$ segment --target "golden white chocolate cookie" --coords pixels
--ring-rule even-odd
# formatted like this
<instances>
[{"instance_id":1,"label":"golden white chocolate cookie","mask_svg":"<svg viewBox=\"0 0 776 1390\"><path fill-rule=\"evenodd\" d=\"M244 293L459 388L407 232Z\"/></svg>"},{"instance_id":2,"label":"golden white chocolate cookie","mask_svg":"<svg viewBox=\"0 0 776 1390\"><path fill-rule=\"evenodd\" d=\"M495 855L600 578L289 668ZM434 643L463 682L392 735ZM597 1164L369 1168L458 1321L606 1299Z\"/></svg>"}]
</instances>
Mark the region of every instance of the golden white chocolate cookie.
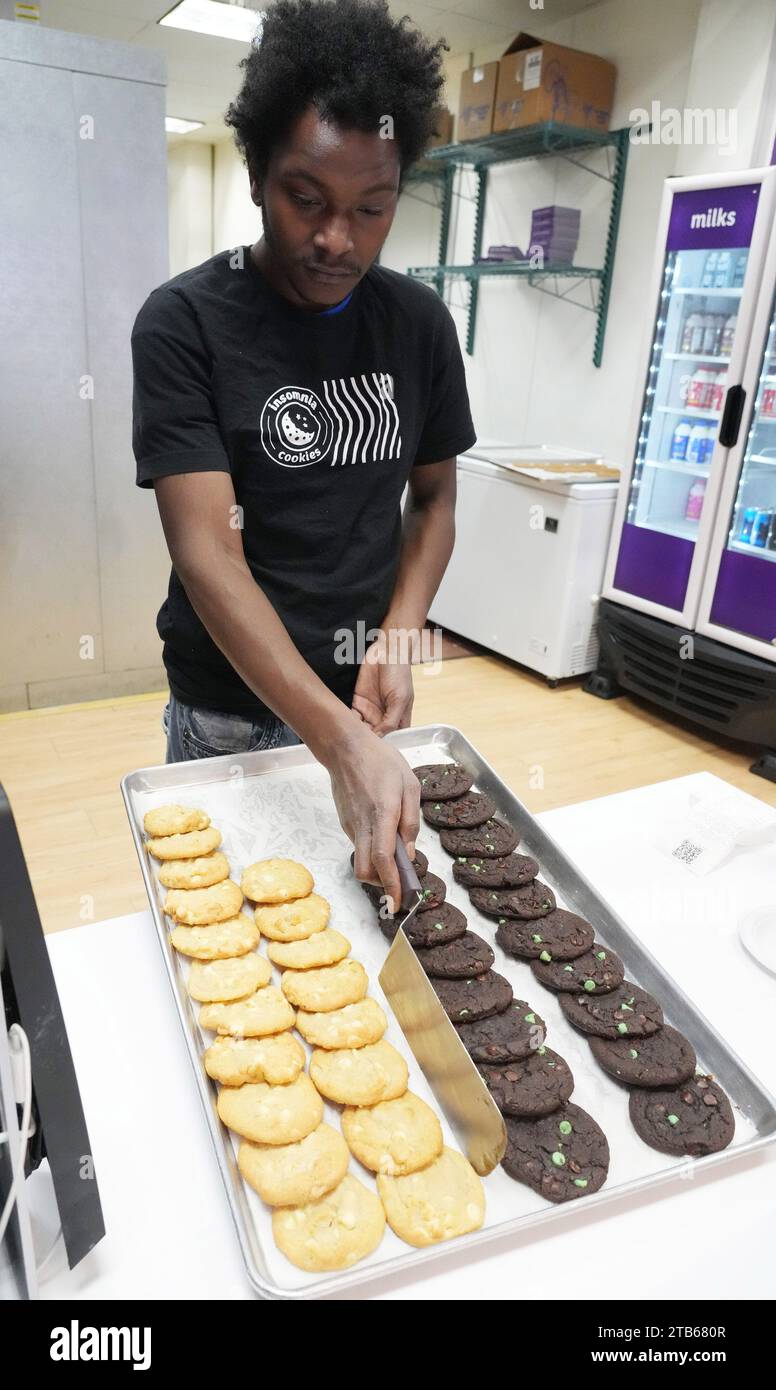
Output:
<instances>
[{"instance_id":1,"label":"golden white chocolate cookie","mask_svg":"<svg viewBox=\"0 0 776 1390\"><path fill-rule=\"evenodd\" d=\"M319 895L312 893L305 897L286 903L255 907L254 919L262 934L272 940L286 942L305 939L317 932L324 930L327 924L330 912L330 906L327 900Z\"/></svg>"},{"instance_id":2,"label":"golden white chocolate cookie","mask_svg":"<svg viewBox=\"0 0 776 1390\"><path fill-rule=\"evenodd\" d=\"M274 1209L272 1217L273 1235L277 1246L293 1265L310 1272L323 1272L348 1268L374 1251L384 1235L385 1219L382 1203L376 1195L350 1174L346 1174L339 1185L319 1200L304 1206Z\"/></svg>"},{"instance_id":3,"label":"golden white chocolate cookie","mask_svg":"<svg viewBox=\"0 0 776 1390\"><path fill-rule=\"evenodd\" d=\"M170 889L194 889L212 886L229 878L229 865L225 854L219 850L212 854L192 859L171 860L163 862L158 874L160 885Z\"/></svg>"},{"instance_id":4,"label":"golden white chocolate cookie","mask_svg":"<svg viewBox=\"0 0 776 1390\"><path fill-rule=\"evenodd\" d=\"M202 926L230 919L239 913L243 902L242 891L234 881L226 880L207 888L197 889L173 889L168 892L163 907L165 913L181 924L191 926Z\"/></svg>"},{"instance_id":5,"label":"golden white chocolate cookie","mask_svg":"<svg viewBox=\"0 0 776 1390\"><path fill-rule=\"evenodd\" d=\"M180 834L171 834L164 837L147 839L146 846L150 854L159 860L164 861L195 858L208 855L220 846L222 839L221 832L212 825L204 829Z\"/></svg>"},{"instance_id":6,"label":"golden white chocolate cookie","mask_svg":"<svg viewBox=\"0 0 776 1390\"><path fill-rule=\"evenodd\" d=\"M371 1108L345 1109L341 1117L342 1131L353 1155L373 1172L394 1175L411 1173L427 1165L442 1152L443 1140L440 1122L433 1110L414 1093L408 1091L399 1098L382 1102Z\"/></svg>"},{"instance_id":7,"label":"golden white chocolate cookie","mask_svg":"<svg viewBox=\"0 0 776 1390\"><path fill-rule=\"evenodd\" d=\"M310 1060L310 1076L315 1086L324 1097L337 1103L349 1106L371 1106L381 1101L398 1098L406 1092L408 1080L408 1067L403 1057L390 1043L384 1039L359 1049L327 1050L315 1049Z\"/></svg>"},{"instance_id":8,"label":"golden white chocolate cookie","mask_svg":"<svg viewBox=\"0 0 776 1390\"><path fill-rule=\"evenodd\" d=\"M332 928L326 927L323 931L315 933L306 939L288 942L270 942L267 953L271 961L282 969L305 970L335 964L346 957L350 950L350 943L347 938Z\"/></svg>"},{"instance_id":9,"label":"golden white chocolate cookie","mask_svg":"<svg viewBox=\"0 0 776 1390\"><path fill-rule=\"evenodd\" d=\"M294 1081L305 1067L306 1053L301 1043L290 1031L280 1033L263 1037L240 1038L229 1036L219 1036L204 1054L205 1069L210 1077L224 1085L236 1086L263 1081L273 1085L284 1085Z\"/></svg>"},{"instance_id":10,"label":"golden white chocolate cookie","mask_svg":"<svg viewBox=\"0 0 776 1390\"><path fill-rule=\"evenodd\" d=\"M377 1042L383 1035L387 1026L387 1019L380 1005L373 998L367 997L358 1002L332 1012L311 1012L299 1011L296 1020L297 1029L307 1042L316 1047L326 1049L358 1048Z\"/></svg>"},{"instance_id":11,"label":"golden white chocolate cookie","mask_svg":"<svg viewBox=\"0 0 776 1390\"><path fill-rule=\"evenodd\" d=\"M259 942L259 932L252 920L243 913L226 921L202 927L175 927L170 934L170 941L177 951L193 958L208 961L243 955L255 949Z\"/></svg>"},{"instance_id":12,"label":"golden white chocolate cookie","mask_svg":"<svg viewBox=\"0 0 776 1390\"><path fill-rule=\"evenodd\" d=\"M402 1176L377 1175L377 1185L389 1225L400 1238L414 1246L424 1246L468 1233L479 1228L483 1223L485 1211L485 1194L483 1184L474 1169L460 1152L444 1146L440 1156L421 1170Z\"/></svg>"},{"instance_id":13,"label":"golden white chocolate cookie","mask_svg":"<svg viewBox=\"0 0 776 1390\"><path fill-rule=\"evenodd\" d=\"M210 818L203 810L176 804L168 804L149 810L144 817L144 832L151 837L162 837L204 830L210 825Z\"/></svg>"},{"instance_id":14,"label":"golden white chocolate cookie","mask_svg":"<svg viewBox=\"0 0 776 1390\"><path fill-rule=\"evenodd\" d=\"M244 998L268 984L272 976L271 965L266 958L254 952L242 956L208 962L193 962L189 972L187 986L190 997L200 1002L228 1002Z\"/></svg>"},{"instance_id":15,"label":"golden white chocolate cookie","mask_svg":"<svg viewBox=\"0 0 776 1390\"><path fill-rule=\"evenodd\" d=\"M199 1022L202 1027L219 1033L240 1037L259 1037L281 1032L294 1026L296 1015L288 1001L278 988L269 984L247 998L230 1003L220 1003L204 1004L200 1011Z\"/></svg>"},{"instance_id":16,"label":"golden white chocolate cookie","mask_svg":"<svg viewBox=\"0 0 776 1390\"><path fill-rule=\"evenodd\" d=\"M317 1200L340 1183L348 1168L350 1156L346 1143L339 1132L324 1122L303 1139L293 1144L274 1146L256 1144L244 1139L238 1150L238 1166L242 1175L269 1206L300 1206Z\"/></svg>"},{"instance_id":17,"label":"golden white chocolate cookie","mask_svg":"<svg viewBox=\"0 0 776 1390\"><path fill-rule=\"evenodd\" d=\"M310 1012L328 1012L356 1003L366 995L369 983L367 974L360 962L347 958L337 964L319 969L298 971L286 969L281 980L281 988L291 1003Z\"/></svg>"},{"instance_id":18,"label":"golden white chocolate cookie","mask_svg":"<svg viewBox=\"0 0 776 1390\"><path fill-rule=\"evenodd\" d=\"M269 858L247 866L242 875L241 886L246 897L256 903L271 904L285 902L309 895L312 891L314 884L313 876L305 866L291 859Z\"/></svg>"},{"instance_id":19,"label":"golden white chocolate cookie","mask_svg":"<svg viewBox=\"0 0 776 1390\"><path fill-rule=\"evenodd\" d=\"M224 1087L218 1094L217 1109L221 1120L236 1133L259 1144L286 1145L303 1139L319 1126L323 1118L323 1102L308 1076L302 1072L293 1082L279 1086L262 1083L248 1083L240 1087Z\"/></svg>"}]
</instances>

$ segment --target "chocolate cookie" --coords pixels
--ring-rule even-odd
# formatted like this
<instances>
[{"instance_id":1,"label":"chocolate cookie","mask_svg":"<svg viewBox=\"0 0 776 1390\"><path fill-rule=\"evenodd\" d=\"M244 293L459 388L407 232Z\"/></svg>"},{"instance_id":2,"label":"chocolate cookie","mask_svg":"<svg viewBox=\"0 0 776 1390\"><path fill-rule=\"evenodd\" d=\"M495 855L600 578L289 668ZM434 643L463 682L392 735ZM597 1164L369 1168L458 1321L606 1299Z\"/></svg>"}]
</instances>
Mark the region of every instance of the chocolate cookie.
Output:
<instances>
[{"instance_id":1,"label":"chocolate cookie","mask_svg":"<svg viewBox=\"0 0 776 1390\"><path fill-rule=\"evenodd\" d=\"M462 796L445 801L427 801L422 803L422 812L425 819L431 826L445 828L467 828L481 826L495 814L495 805L490 798L477 792L470 792Z\"/></svg>"},{"instance_id":2,"label":"chocolate cookie","mask_svg":"<svg viewBox=\"0 0 776 1390\"><path fill-rule=\"evenodd\" d=\"M464 914L452 904L445 902L435 910L417 911L407 924L406 933L409 941L416 948L427 948L454 941L464 936L467 930L467 920ZM401 917L388 917L380 921L381 930L389 941L394 940Z\"/></svg>"},{"instance_id":3,"label":"chocolate cookie","mask_svg":"<svg viewBox=\"0 0 776 1390\"><path fill-rule=\"evenodd\" d=\"M519 835L508 824L495 818L489 818L483 825L471 828L444 829L440 831L440 844L450 854L456 856L500 857L508 855L516 848L519 842Z\"/></svg>"},{"instance_id":4,"label":"chocolate cookie","mask_svg":"<svg viewBox=\"0 0 776 1390\"><path fill-rule=\"evenodd\" d=\"M443 880L432 873L428 872L423 875L419 875L422 895L422 901L418 907L418 912L437 909L446 899L446 886Z\"/></svg>"},{"instance_id":5,"label":"chocolate cookie","mask_svg":"<svg viewBox=\"0 0 776 1390\"><path fill-rule=\"evenodd\" d=\"M526 1001L513 999L512 1003L500 1014L471 1023L457 1024L457 1031L467 1051L475 1062L494 1063L518 1060L528 1056L545 1044L546 1026L543 1020Z\"/></svg>"},{"instance_id":6,"label":"chocolate cookie","mask_svg":"<svg viewBox=\"0 0 776 1390\"><path fill-rule=\"evenodd\" d=\"M484 887L492 889L512 888L524 885L535 879L539 872L539 865L536 860L526 855L511 854L492 858L469 856L459 856L453 864L453 875L456 881L468 887Z\"/></svg>"},{"instance_id":7,"label":"chocolate cookie","mask_svg":"<svg viewBox=\"0 0 776 1390\"><path fill-rule=\"evenodd\" d=\"M605 993L617 988L624 980L624 966L618 955L594 942L592 949L570 961L563 962L553 959L547 962L540 958L532 961L531 968L538 982L544 986L558 993L572 992Z\"/></svg>"},{"instance_id":8,"label":"chocolate cookie","mask_svg":"<svg viewBox=\"0 0 776 1390\"><path fill-rule=\"evenodd\" d=\"M536 879L519 888L493 889L476 887L469 890L470 900L475 907L490 916L531 920L543 917L556 908L556 900L552 890L540 880Z\"/></svg>"},{"instance_id":9,"label":"chocolate cookie","mask_svg":"<svg viewBox=\"0 0 776 1390\"><path fill-rule=\"evenodd\" d=\"M559 1002L566 1017L579 1031L607 1038L617 1038L625 1035L640 1037L655 1033L663 1026L663 1015L659 1003L650 995L632 982L626 980L616 989L606 994L559 994Z\"/></svg>"},{"instance_id":10,"label":"chocolate cookie","mask_svg":"<svg viewBox=\"0 0 776 1390\"><path fill-rule=\"evenodd\" d=\"M697 1074L693 1079L682 1085L669 1089L632 1091L629 1100L630 1117L639 1136L650 1146L666 1154L700 1157L723 1149L729 1145L735 1133L735 1120L730 1103L725 1093L712 1077Z\"/></svg>"},{"instance_id":11,"label":"chocolate cookie","mask_svg":"<svg viewBox=\"0 0 776 1390\"><path fill-rule=\"evenodd\" d=\"M479 975L490 969L495 959L494 953L489 944L474 932L467 931L464 935L446 944L436 944L429 948L417 950L417 955L427 975L436 978L460 979Z\"/></svg>"},{"instance_id":12,"label":"chocolate cookie","mask_svg":"<svg viewBox=\"0 0 776 1390\"><path fill-rule=\"evenodd\" d=\"M600 1189L606 1180L609 1164L609 1146L605 1135L593 1118L585 1110L567 1101L552 1114L538 1119L521 1119L506 1117L507 1147L502 1166L511 1177L527 1185L551 1202L559 1203L588 1195Z\"/></svg>"},{"instance_id":13,"label":"chocolate cookie","mask_svg":"<svg viewBox=\"0 0 776 1390\"><path fill-rule=\"evenodd\" d=\"M455 763L421 765L412 769L420 783L420 800L443 800L462 796L472 788L473 779L462 766Z\"/></svg>"},{"instance_id":14,"label":"chocolate cookie","mask_svg":"<svg viewBox=\"0 0 776 1390\"><path fill-rule=\"evenodd\" d=\"M498 943L507 954L525 959L537 959L544 962L555 961L569 961L589 951L594 942L594 932L592 926L579 916L564 909L555 909L540 920L529 921L512 918L499 918L496 937Z\"/></svg>"},{"instance_id":15,"label":"chocolate cookie","mask_svg":"<svg viewBox=\"0 0 776 1390\"><path fill-rule=\"evenodd\" d=\"M508 1008L513 998L512 988L506 978L489 969L483 974L466 979L434 979L432 983L447 1015L454 1023L471 1022L497 1014Z\"/></svg>"},{"instance_id":16,"label":"chocolate cookie","mask_svg":"<svg viewBox=\"0 0 776 1390\"><path fill-rule=\"evenodd\" d=\"M687 1081L695 1074L696 1054L690 1042L680 1033L666 1024L662 1029L648 1037L633 1039L626 1036L613 1040L591 1036L589 1042L593 1055L605 1071L625 1084L641 1087L673 1087Z\"/></svg>"},{"instance_id":17,"label":"chocolate cookie","mask_svg":"<svg viewBox=\"0 0 776 1390\"><path fill-rule=\"evenodd\" d=\"M479 1069L496 1105L502 1114L523 1117L543 1116L557 1110L561 1103L569 1099L574 1087L574 1078L565 1060L545 1045L526 1058L497 1065L480 1065Z\"/></svg>"}]
</instances>

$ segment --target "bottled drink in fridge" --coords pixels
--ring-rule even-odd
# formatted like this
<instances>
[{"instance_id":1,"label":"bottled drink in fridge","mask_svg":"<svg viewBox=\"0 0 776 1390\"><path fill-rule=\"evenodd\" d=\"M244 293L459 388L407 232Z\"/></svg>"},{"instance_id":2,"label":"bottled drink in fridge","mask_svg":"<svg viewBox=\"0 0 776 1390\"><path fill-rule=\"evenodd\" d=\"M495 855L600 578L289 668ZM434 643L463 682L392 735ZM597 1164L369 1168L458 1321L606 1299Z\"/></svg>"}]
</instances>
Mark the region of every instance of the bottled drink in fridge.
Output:
<instances>
[{"instance_id":1,"label":"bottled drink in fridge","mask_svg":"<svg viewBox=\"0 0 776 1390\"><path fill-rule=\"evenodd\" d=\"M687 461L696 465L702 465L706 462L707 434L706 426L699 424L695 424L690 433L687 451Z\"/></svg>"},{"instance_id":2,"label":"bottled drink in fridge","mask_svg":"<svg viewBox=\"0 0 776 1390\"><path fill-rule=\"evenodd\" d=\"M701 288L711 288L714 286L718 255L717 251L712 251L707 254L702 275L701 284Z\"/></svg>"},{"instance_id":3,"label":"bottled drink in fridge","mask_svg":"<svg viewBox=\"0 0 776 1390\"><path fill-rule=\"evenodd\" d=\"M691 426L689 421L685 420L681 420L675 429L673 434L670 453L670 459L674 461L685 461L687 456L688 445L691 433Z\"/></svg>"},{"instance_id":4,"label":"bottled drink in fridge","mask_svg":"<svg viewBox=\"0 0 776 1390\"><path fill-rule=\"evenodd\" d=\"M729 251L721 251L718 256L714 279L714 288L723 288L729 285L732 267L732 259Z\"/></svg>"},{"instance_id":5,"label":"bottled drink in fridge","mask_svg":"<svg viewBox=\"0 0 776 1390\"><path fill-rule=\"evenodd\" d=\"M737 323L737 314L731 314L725 319L720 339L719 354L727 357L731 356Z\"/></svg>"},{"instance_id":6,"label":"bottled drink in fridge","mask_svg":"<svg viewBox=\"0 0 776 1390\"><path fill-rule=\"evenodd\" d=\"M743 286L745 276L747 261L747 256L745 253L738 256L736 260L733 281L733 286L739 288Z\"/></svg>"},{"instance_id":7,"label":"bottled drink in fridge","mask_svg":"<svg viewBox=\"0 0 776 1390\"><path fill-rule=\"evenodd\" d=\"M759 548L765 548L768 536L774 517L774 513L773 509L763 508L757 510L754 520L751 539L753 545Z\"/></svg>"},{"instance_id":8,"label":"bottled drink in fridge","mask_svg":"<svg viewBox=\"0 0 776 1390\"><path fill-rule=\"evenodd\" d=\"M739 538L742 542L751 543L754 524L757 513L757 508L749 507L744 512L740 529Z\"/></svg>"},{"instance_id":9,"label":"bottled drink in fridge","mask_svg":"<svg viewBox=\"0 0 776 1390\"><path fill-rule=\"evenodd\" d=\"M705 326L703 317L699 312L694 312L689 315L684 324L681 345L681 352L689 354L701 352Z\"/></svg>"},{"instance_id":10,"label":"bottled drink in fridge","mask_svg":"<svg viewBox=\"0 0 776 1390\"><path fill-rule=\"evenodd\" d=\"M698 478L692 485L689 491L685 512L685 519L690 520L697 520L701 514L706 487L706 480L702 478Z\"/></svg>"}]
</instances>

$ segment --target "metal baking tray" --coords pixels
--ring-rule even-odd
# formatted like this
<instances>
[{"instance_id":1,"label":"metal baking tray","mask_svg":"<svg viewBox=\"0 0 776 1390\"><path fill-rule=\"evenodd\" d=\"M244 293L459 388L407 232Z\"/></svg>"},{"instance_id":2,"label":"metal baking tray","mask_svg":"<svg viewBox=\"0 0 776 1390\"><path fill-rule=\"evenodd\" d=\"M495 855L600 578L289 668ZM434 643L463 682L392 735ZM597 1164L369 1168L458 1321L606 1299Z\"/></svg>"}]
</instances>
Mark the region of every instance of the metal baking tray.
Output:
<instances>
[{"instance_id":1,"label":"metal baking tray","mask_svg":"<svg viewBox=\"0 0 776 1390\"><path fill-rule=\"evenodd\" d=\"M126 775L121 786L156 930L251 1286L261 1297L281 1299L317 1298L361 1286L368 1297L369 1281L444 1259L531 1228L551 1230L556 1220L663 1186L696 1171L718 1168L758 1151L776 1138L776 1102L622 919L609 906L459 730L442 724L403 730L389 736L412 765L448 759L461 763L521 836L520 850L538 859L542 879L554 889L559 903L590 920L600 940L622 957L628 976L659 998L667 1021L684 1032L696 1049L699 1066L717 1076L734 1106L737 1134L728 1149L701 1159L675 1159L648 1148L637 1136L628 1119L627 1092L597 1067L583 1038L566 1022L555 997L539 986L527 965L505 956L494 941L493 921L480 916L452 875L450 857L442 850L437 833L423 823L417 844L428 857L431 870L446 881L448 898L466 913L471 927L487 937L496 952L495 969L511 980L516 997L527 999L547 1023L547 1042L567 1060L576 1079L572 1100L595 1116L609 1139L612 1166L603 1189L570 1204L552 1205L498 1168L484 1180L487 1205L484 1227L470 1235L422 1249L407 1247L389 1229L375 1254L347 1271L318 1276L296 1270L273 1245L270 1211L238 1175L235 1138L221 1124L216 1111L217 1088L205 1072L202 1055L212 1036L203 1034L185 985L188 963L171 948L154 863L143 846L143 815L148 809L171 799L204 807L223 834L223 848L237 879L245 864L270 855L297 858L310 867L319 891L332 902L332 924L351 938L353 954L369 972L371 993L389 1013L388 1038L403 1052L410 1066L410 1088L442 1111L390 1011L377 979L388 948L375 923L374 911L352 875L349 860L351 846L338 823L327 774L304 746L147 768ZM326 1105L326 1120L338 1128L338 1108ZM443 1113L444 1141L458 1147ZM351 1170L367 1183L372 1180L353 1159Z\"/></svg>"}]
</instances>

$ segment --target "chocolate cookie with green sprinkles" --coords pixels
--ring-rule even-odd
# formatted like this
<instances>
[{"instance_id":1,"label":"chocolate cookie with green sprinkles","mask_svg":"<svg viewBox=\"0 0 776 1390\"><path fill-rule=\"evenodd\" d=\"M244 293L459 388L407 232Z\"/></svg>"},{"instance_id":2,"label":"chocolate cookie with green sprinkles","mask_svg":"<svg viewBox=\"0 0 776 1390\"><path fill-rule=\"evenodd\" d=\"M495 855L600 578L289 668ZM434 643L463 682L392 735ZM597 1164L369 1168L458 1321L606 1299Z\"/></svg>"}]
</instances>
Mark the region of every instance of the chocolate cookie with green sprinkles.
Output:
<instances>
[{"instance_id":1,"label":"chocolate cookie with green sprinkles","mask_svg":"<svg viewBox=\"0 0 776 1390\"><path fill-rule=\"evenodd\" d=\"M542 1116L558 1109L561 1103L568 1100L574 1088L574 1078L565 1060L545 1045L526 1058L497 1065L480 1065L479 1070L498 1109L505 1115L524 1117Z\"/></svg>"},{"instance_id":2,"label":"chocolate cookie with green sprinkles","mask_svg":"<svg viewBox=\"0 0 776 1390\"><path fill-rule=\"evenodd\" d=\"M496 808L494 803L489 797L477 792L469 792L462 796L447 800L431 801L423 801L421 807L424 818L431 825L437 828L470 828L482 825L494 815Z\"/></svg>"},{"instance_id":3,"label":"chocolate cookie with green sprinkles","mask_svg":"<svg viewBox=\"0 0 776 1390\"><path fill-rule=\"evenodd\" d=\"M537 981L545 987L559 993L584 991L588 993L606 993L618 987L624 980L624 965L620 958L612 951L595 942L590 950L570 961L551 960L546 962L539 958L531 961L531 968Z\"/></svg>"},{"instance_id":4,"label":"chocolate cookie with green sprinkles","mask_svg":"<svg viewBox=\"0 0 776 1390\"><path fill-rule=\"evenodd\" d=\"M472 788L473 779L463 767L455 763L443 763L421 765L412 769L420 783L420 801L430 800L439 801L462 796Z\"/></svg>"},{"instance_id":5,"label":"chocolate cookie with green sprinkles","mask_svg":"<svg viewBox=\"0 0 776 1390\"><path fill-rule=\"evenodd\" d=\"M431 977L457 979L480 975L491 968L495 959L494 952L488 943L475 933L467 930L464 935L446 944L436 944L428 948L417 949L417 956L427 975Z\"/></svg>"},{"instance_id":6,"label":"chocolate cookie with green sprinkles","mask_svg":"<svg viewBox=\"0 0 776 1390\"><path fill-rule=\"evenodd\" d=\"M552 889L538 878L520 887L500 889L490 889L482 887L474 887L469 890L470 900L477 909L490 916L531 920L543 917L556 908L556 900Z\"/></svg>"},{"instance_id":7,"label":"chocolate cookie with green sprinkles","mask_svg":"<svg viewBox=\"0 0 776 1390\"><path fill-rule=\"evenodd\" d=\"M417 910L421 912L438 908L444 903L446 896L446 886L443 880L432 872L428 872L419 876L422 898Z\"/></svg>"},{"instance_id":8,"label":"chocolate cookie with green sprinkles","mask_svg":"<svg viewBox=\"0 0 776 1390\"><path fill-rule=\"evenodd\" d=\"M537 959L543 962L572 960L590 951L594 942L594 929L584 918L564 909L555 909L539 920L520 920L515 918L499 917L495 939L507 954L523 959Z\"/></svg>"},{"instance_id":9,"label":"chocolate cookie with green sprinkles","mask_svg":"<svg viewBox=\"0 0 776 1390\"><path fill-rule=\"evenodd\" d=\"M735 1119L728 1097L712 1077L697 1073L692 1080L671 1089L632 1090L629 1101L630 1118L641 1139L651 1147L666 1154L699 1157L722 1150L730 1144L735 1132Z\"/></svg>"},{"instance_id":10,"label":"chocolate cookie with green sprinkles","mask_svg":"<svg viewBox=\"0 0 776 1390\"><path fill-rule=\"evenodd\" d=\"M519 835L510 825L492 816L480 826L442 829L440 833L440 843L447 853L456 857L471 855L484 858L493 858L506 856L516 849L519 842Z\"/></svg>"},{"instance_id":11,"label":"chocolate cookie with green sprinkles","mask_svg":"<svg viewBox=\"0 0 776 1390\"><path fill-rule=\"evenodd\" d=\"M626 980L616 989L608 993L560 994L559 1001L566 1019L583 1033L614 1039L622 1036L641 1037L656 1033L663 1025L662 1009L656 999L632 982Z\"/></svg>"},{"instance_id":12,"label":"chocolate cookie with green sprinkles","mask_svg":"<svg viewBox=\"0 0 776 1390\"><path fill-rule=\"evenodd\" d=\"M432 984L446 1013L453 1023L473 1022L500 1013L510 1006L513 996L512 986L505 978L492 970L467 979L433 979Z\"/></svg>"},{"instance_id":13,"label":"chocolate cookie with green sprinkles","mask_svg":"<svg viewBox=\"0 0 776 1390\"><path fill-rule=\"evenodd\" d=\"M540 867L537 861L528 855L512 854L491 858L479 856L458 856L453 864L453 875L455 880L467 887L485 887L491 889L513 888L525 885L537 877Z\"/></svg>"},{"instance_id":14,"label":"chocolate cookie with green sprinkles","mask_svg":"<svg viewBox=\"0 0 776 1390\"><path fill-rule=\"evenodd\" d=\"M499 1014L475 1022L458 1024L457 1031L467 1051L474 1061L480 1063L493 1063L515 1061L526 1057L545 1044L546 1024L539 1014L525 1001L513 999L509 1007Z\"/></svg>"},{"instance_id":15,"label":"chocolate cookie with green sprinkles","mask_svg":"<svg viewBox=\"0 0 776 1390\"><path fill-rule=\"evenodd\" d=\"M551 1202L560 1203L592 1194L601 1188L606 1180L609 1166L609 1147L606 1137L592 1116L571 1102L567 1102L551 1114L537 1119L506 1117L507 1147L502 1166L511 1178L527 1185Z\"/></svg>"},{"instance_id":16,"label":"chocolate cookie with green sprinkles","mask_svg":"<svg viewBox=\"0 0 776 1390\"><path fill-rule=\"evenodd\" d=\"M409 941L417 949L425 949L452 942L463 937L467 931L467 918L457 907L445 901L441 906L434 910L417 911L406 926L405 931ZM389 941L393 941L401 921L401 915L388 917L380 920L380 926L383 934Z\"/></svg>"},{"instance_id":17,"label":"chocolate cookie with green sprinkles","mask_svg":"<svg viewBox=\"0 0 776 1390\"><path fill-rule=\"evenodd\" d=\"M641 1087L671 1087L687 1081L695 1074L696 1054L689 1040L671 1026L665 1025L659 1031L647 1037L631 1038L626 1035L615 1040L592 1036L588 1039L592 1053L599 1064L605 1071L623 1084Z\"/></svg>"}]
</instances>

